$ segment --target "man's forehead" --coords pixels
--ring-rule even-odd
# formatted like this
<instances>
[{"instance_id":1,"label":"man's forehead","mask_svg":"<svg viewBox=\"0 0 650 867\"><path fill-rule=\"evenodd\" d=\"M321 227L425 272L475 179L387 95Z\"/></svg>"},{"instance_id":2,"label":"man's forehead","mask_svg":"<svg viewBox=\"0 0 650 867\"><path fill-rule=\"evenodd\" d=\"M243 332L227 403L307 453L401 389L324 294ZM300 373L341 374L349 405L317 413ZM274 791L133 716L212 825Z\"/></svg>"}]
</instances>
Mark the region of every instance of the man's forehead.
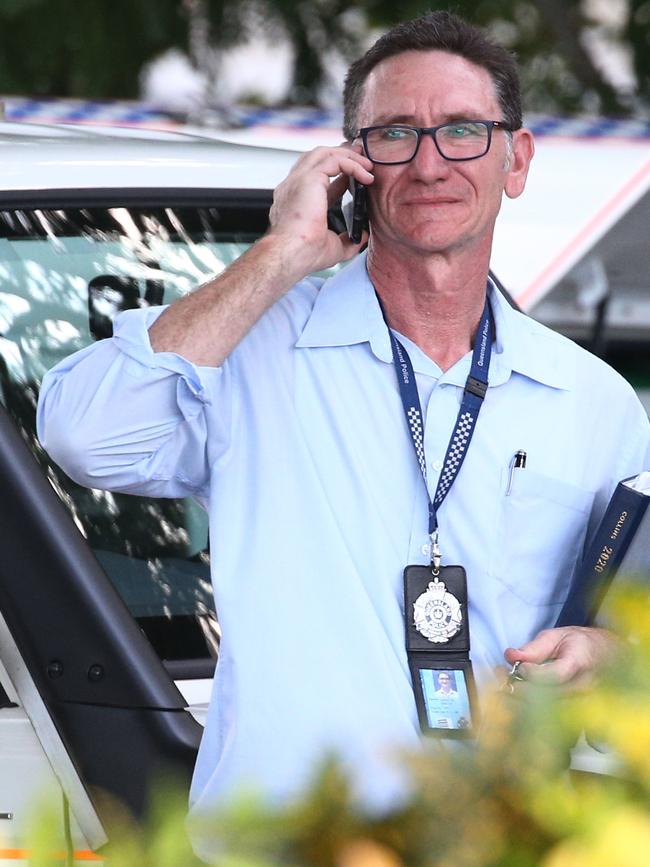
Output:
<instances>
[{"instance_id":1,"label":"man's forehead","mask_svg":"<svg viewBox=\"0 0 650 867\"><path fill-rule=\"evenodd\" d=\"M369 74L364 85L359 112L359 126L401 120L408 123L407 118L412 118L412 122L435 113L437 120L487 116L498 110L499 105L494 83L488 71L459 55L439 50L409 50L380 61Z\"/></svg>"}]
</instances>

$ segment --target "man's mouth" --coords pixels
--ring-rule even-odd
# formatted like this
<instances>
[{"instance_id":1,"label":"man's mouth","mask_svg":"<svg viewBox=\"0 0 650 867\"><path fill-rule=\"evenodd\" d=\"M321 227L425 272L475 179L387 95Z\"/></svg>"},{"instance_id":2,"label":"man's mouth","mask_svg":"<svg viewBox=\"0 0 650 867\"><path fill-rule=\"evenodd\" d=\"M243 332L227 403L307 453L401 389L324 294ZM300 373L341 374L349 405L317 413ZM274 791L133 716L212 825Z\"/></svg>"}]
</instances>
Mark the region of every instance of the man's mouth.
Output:
<instances>
[{"instance_id":1,"label":"man's mouth","mask_svg":"<svg viewBox=\"0 0 650 867\"><path fill-rule=\"evenodd\" d=\"M406 200L405 205L428 206L432 207L444 205L456 204L460 203L460 199L449 197L420 197Z\"/></svg>"}]
</instances>

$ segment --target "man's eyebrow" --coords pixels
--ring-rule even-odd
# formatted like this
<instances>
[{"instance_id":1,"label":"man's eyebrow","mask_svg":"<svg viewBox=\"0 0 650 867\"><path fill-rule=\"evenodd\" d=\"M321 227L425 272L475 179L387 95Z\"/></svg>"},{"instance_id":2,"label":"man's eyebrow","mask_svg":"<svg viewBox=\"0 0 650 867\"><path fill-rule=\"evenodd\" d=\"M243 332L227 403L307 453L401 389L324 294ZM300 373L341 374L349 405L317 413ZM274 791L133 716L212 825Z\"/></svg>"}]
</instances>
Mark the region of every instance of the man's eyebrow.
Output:
<instances>
[{"instance_id":1,"label":"man's eyebrow","mask_svg":"<svg viewBox=\"0 0 650 867\"><path fill-rule=\"evenodd\" d=\"M387 125L400 124L417 125L417 119L411 115L381 115L375 120L373 125Z\"/></svg>"},{"instance_id":2,"label":"man's eyebrow","mask_svg":"<svg viewBox=\"0 0 650 867\"><path fill-rule=\"evenodd\" d=\"M482 119L485 113L474 109L463 110L441 115L440 119L433 126L465 120L471 120ZM419 126L418 119L413 115L406 114L394 115L381 115L373 122L372 126L398 125L402 124L414 126Z\"/></svg>"}]
</instances>

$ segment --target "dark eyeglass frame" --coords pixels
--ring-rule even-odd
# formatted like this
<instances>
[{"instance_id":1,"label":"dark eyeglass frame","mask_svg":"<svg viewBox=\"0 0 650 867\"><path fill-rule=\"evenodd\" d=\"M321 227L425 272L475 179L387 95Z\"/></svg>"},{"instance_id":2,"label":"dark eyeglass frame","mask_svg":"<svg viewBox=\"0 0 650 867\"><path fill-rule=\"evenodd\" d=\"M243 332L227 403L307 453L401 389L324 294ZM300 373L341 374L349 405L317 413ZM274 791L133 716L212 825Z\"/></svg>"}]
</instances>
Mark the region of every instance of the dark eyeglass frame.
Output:
<instances>
[{"instance_id":1,"label":"dark eyeglass frame","mask_svg":"<svg viewBox=\"0 0 650 867\"><path fill-rule=\"evenodd\" d=\"M450 121L433 127L425 128L418 127L407 124L384 124L359 129L354 138L361 137L367 158L374 164L381 165L399 165L411 162L417 154L424 135L431 135L439 155L447 161L468 161L481 158L487 154L490 149L493 129L499 129L509 132L514 132L518 128L501 121L479 119L464 119L455 121ZM437 140L436 134L440 129L464 123L483 124L487 130L487 137L485 150L481 154L467 157L448 157L442 151ZM374 159L369 155L367 143L368 134L379 129L402 129L417 132L417 140L413 154L409 159L393 161L379 160Z\"/></svg>"}]
</instances>

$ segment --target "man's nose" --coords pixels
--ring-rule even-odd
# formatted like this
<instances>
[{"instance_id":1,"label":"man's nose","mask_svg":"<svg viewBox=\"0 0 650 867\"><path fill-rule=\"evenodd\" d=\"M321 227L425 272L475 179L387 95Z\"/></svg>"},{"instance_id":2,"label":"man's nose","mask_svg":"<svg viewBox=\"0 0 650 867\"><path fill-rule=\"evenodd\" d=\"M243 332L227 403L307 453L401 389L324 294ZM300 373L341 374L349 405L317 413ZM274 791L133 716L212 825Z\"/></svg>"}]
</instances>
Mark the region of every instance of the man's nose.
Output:
<instances>
[{"instance_id":1,"label":"man's nose","mask_svg":"<svg viewBox=\"0 0 650 867\"><path fill-rule=\"evenodd\" d=\"M425 177L428 179L448 176L450 169L450 162L444 159L438 150L433 138L433 134L424 134L421 135L418 151L412 161L412 170L418 176Z\"/></svg>"}]
</instances>

